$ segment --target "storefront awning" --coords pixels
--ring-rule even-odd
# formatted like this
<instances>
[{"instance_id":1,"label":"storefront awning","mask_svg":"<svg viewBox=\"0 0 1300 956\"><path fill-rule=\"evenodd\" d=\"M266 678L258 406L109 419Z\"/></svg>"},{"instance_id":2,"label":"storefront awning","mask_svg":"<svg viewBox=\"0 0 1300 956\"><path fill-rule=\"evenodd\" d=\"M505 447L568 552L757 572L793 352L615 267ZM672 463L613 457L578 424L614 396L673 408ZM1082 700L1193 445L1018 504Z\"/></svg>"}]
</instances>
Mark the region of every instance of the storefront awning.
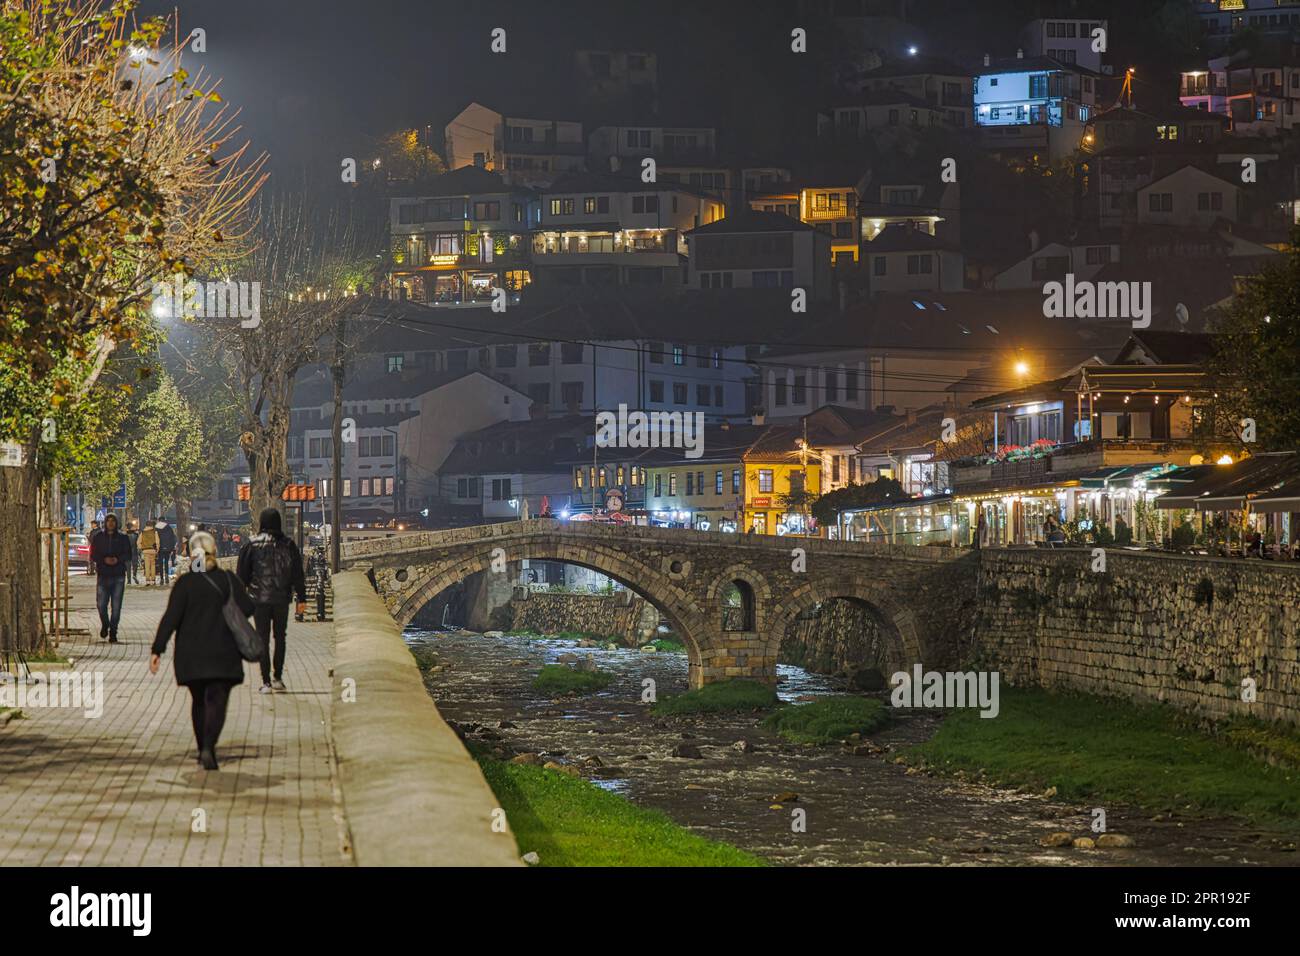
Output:
<instances>
[{"instance_id":1,"label":"storefront awning","mask_svg":"<svg viewBox=\"0 0 1300 956\"><path fill-rule=\"evenodd\" d=\"M1260 513L1277 513L1300 512L1300 478L1292 478L1274 490L1258 496L1251 501L1251 510Z\"/></svg>"},{"instance_id":2,"label":"storefront awning","mask_svg":"<svg viewBox=\"0 0 1300 956\"><path fill-rule=\"evenodd\" d=\"M1212 470L1181 488L1161 496L1155 500L1156 508L1166 510L1192 508L1199 510L1241 510L1249 496L1273 489L1278 483L1294 474L1300 466L1294 453L1287 453L1263 454L1229 465L1213 466Z\"/></svg>"}]
</instances>

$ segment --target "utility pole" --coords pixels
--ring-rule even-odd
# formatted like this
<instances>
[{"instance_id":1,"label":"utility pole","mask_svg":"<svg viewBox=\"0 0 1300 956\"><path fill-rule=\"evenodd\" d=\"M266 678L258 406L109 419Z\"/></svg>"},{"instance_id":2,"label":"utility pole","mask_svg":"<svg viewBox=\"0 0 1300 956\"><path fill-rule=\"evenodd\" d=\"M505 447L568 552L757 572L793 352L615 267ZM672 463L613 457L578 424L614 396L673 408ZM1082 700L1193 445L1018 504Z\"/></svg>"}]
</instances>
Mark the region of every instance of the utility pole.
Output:
<instances>
[{"instance_id":1,"label":"utility pole","mask_svg":"<svg viewBox=\"0 0 1300 956\"><path fill-rule=\"evenodd\" d=\"M341 315L336 324L333 372L333 390L334 404L332 438L332 477L331 481L332 525L330 539L331 557L331 572L336 575L340 570L342 518L342 434L344 367L344 348L346 317Z\"/></svg>"}]
</instances>

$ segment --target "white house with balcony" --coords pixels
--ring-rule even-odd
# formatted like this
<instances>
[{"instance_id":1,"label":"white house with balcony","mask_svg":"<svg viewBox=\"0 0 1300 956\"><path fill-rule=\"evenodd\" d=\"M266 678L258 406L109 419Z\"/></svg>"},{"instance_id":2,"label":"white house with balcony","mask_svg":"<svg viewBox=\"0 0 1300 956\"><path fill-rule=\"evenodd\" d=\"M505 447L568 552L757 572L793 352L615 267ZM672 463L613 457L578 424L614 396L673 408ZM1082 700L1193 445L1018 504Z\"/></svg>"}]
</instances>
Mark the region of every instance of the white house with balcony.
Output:
<instances>
[{"instance_id":1,"label":"white house with balcony","mask_svg":"<svg viewBox=\"0 0 1300 956\"><path fill-rule=\"evenodd\" d=\"M1065 158L1080 146L1086 124L1095 111L1097 74L1081 66L1064 64L1047 56L1025 57L1022 50L1014 59L994 60L987 56L975 76L973 94L973 113L984 147L992 151L1046 164Z\"/></svg>"},{"instance_id":2,"label":"white house with balcony","mask_svg":"<svg viewBox=\"0 0 1300 956\"><path fill-rule=\"evenodd\" d=\"M533 268L537 282L579 285L642 285L659 287L681 285L685 280L687 247L684 233L722 218L726 208L718 198L672 183L644 183L638 178L588 172L564 177L540 193L540 216L532 237Z\"/></svg>"}]
</instances>

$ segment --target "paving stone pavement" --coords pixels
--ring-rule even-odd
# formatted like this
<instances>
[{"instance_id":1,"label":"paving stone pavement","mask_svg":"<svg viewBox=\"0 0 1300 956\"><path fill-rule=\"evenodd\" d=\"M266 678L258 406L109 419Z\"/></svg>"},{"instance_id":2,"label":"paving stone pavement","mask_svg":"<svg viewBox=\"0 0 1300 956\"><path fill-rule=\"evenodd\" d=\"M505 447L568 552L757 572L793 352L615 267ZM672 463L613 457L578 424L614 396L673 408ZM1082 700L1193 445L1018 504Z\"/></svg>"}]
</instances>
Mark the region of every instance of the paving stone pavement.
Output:
<instances>
[{"instance_id":1,"label":"paving stone pavement","mask_svg":"<svg viewBox=\"0 0 1300 956\"><path fill-rule=\"evenodd\" d=\"M94 606L94 579L73 573L72 626L91 630L91 638L65 639L59 648L78 672L103 673L103 715L88 719L83 709L29 707L0 730L0 865L213 866L348 865L328 735L333 651L333 624L289 622L285 676L288 692L262 695L257 664L246 664L246 681L232 691L226 724L217 752L221 770L204 772L197 764L189 711L190 693L175 684L170 646L157 676L148 674L149 651L169 590L127 586L117 646L98 640L99 625ZM206 832L196 832L198 810L206 817Z\"/></svg>"}]
</instances>

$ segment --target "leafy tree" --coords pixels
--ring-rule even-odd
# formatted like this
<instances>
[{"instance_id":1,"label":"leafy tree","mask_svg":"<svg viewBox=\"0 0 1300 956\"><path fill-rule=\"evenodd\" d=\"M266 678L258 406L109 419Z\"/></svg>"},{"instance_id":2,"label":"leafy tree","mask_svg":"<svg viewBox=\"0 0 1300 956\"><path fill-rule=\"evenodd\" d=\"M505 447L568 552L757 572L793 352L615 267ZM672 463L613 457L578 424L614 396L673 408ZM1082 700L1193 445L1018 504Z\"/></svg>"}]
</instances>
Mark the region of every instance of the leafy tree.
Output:
<instances>
[{"instance_id":1,"label":"leafy tree","mask_svg":"<svg viewBox=\"0 0 1300 956\"><path fill-rule=\"evenodd\" d=\"M156 280L235 254L242 246L241 213L261 182L260 160L245 164L233 127L210 83L193 82L181 63L181 43L168 45L169 21L155 18L134 26L135 0L0 0L0 211L0 439L20 446L22 465L0 468L0 567L15 569L12 597L19 609L18 646L31 649L41 641L38 512L42 484L64 453L57 445L67 439L94 447L85 429L108 410L94 407L93 391L115 350L146 333L150 318L143 306ZM53 441L40 441L63 416L70 416ZM0 620L11 621L10 608L0 608Z\"/></svg>"},{"instance_id":2,"label":"leafy tree","mask_svg":"<svg viewBox=\"0 0 1300 956\"><path fill-rule=\"evenodd\" d=\"M899 482L892 478L880 478L875 481L864 484L850 484L845 487L819 496L811 505L811 510L819 525L827 526L836 524L840 513L853 508L864 507L908 498Z\"/></svg>"},{"instance_id":3,"label":"leafy tree","mask_svg":"<svg viewBox=\"0 0 1300 956\"><path fill-rule=\"evenodd\" d=\"M389 183L419 185L447 171L444 161L430 148L421 143L418 131L414 129L402 129L389 134L380 140L377 159L379 170Z\"/></svg>"},{"instance_id":4,"label":"leafy tree","mask_svg":"<svg viewBox=\"0 0 1300 956\"><path fill-rule=\"evenodd\" d=\"M1291 449L1300 445L1300 230L1295 232L1285 260L1253 277L1213 327L1218 336L1209 368L1216 395L1212 434L1209 438L1243 434L1242 420L1253 419L1256 428L1255 443L1246 446L1250 451Z\"/></svg>"}]
</instances>

